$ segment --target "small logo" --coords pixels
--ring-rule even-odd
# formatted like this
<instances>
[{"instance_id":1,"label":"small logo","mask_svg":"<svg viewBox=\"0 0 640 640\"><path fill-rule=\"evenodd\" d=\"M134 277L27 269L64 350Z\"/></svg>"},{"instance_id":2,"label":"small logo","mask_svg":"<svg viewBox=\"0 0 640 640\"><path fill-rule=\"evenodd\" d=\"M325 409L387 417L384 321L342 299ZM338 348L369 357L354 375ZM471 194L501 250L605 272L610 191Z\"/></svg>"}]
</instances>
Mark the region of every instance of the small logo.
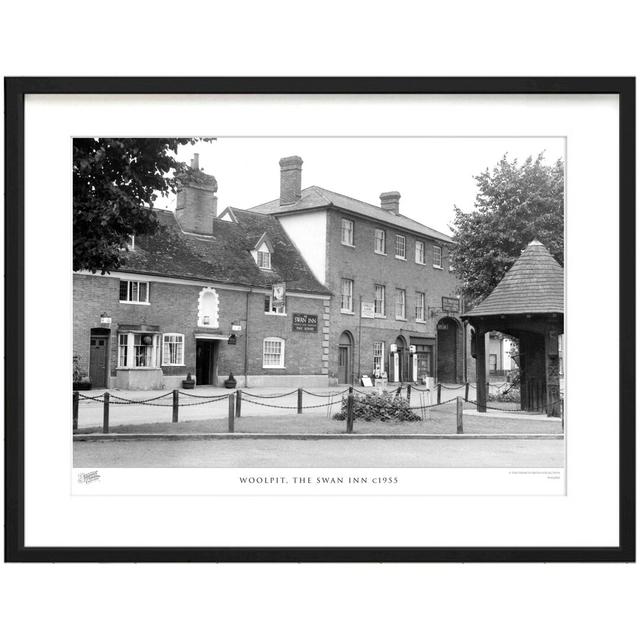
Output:
<instances>
[{"instance_id":1,"label":"small logo","mask_svg":"<svg viewBox=\"0 0 640 640\"><path fill-rule=\"evenodd\" d=\"M100 476L97 470L96 471L86 472L78 474L78 482L81 483L88 484L96 481L100 479Z\"/></svg>"}]
</instances>

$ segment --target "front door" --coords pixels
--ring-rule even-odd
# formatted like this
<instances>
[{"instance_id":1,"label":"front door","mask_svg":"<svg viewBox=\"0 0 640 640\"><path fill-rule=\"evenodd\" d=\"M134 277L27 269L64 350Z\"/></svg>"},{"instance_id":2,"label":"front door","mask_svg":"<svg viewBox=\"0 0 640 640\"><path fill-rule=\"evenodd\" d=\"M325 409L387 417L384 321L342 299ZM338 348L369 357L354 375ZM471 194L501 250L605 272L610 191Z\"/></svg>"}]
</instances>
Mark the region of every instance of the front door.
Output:
<instances>
[{"instance_id":1,"label":"front door","mask_svg":"<svg viewBox=\"0 0 640 640\"><path fill-rule=\"evenodd\" d=\"M339 383L344 384L349 384L348 376L349 377L349 346L339 346L338 376Z\"/></svg>"},{"instance_id":2,"label":"front door","mask_svg":"<svg viewBox=\"0 0 640 640\"><path fill-rule=\"evenodd\" d=\"M107 388L107 360L108 336L91 336L90 343L90 361L89 374L93 388Z\"/></svg>"},{"instance_id":3,"label":"front door","mask_svg":"<svg viewBox=\"0 0 640 640\"><path fill-rule=\"evenodd\" d=\"M216 378L215 355L216 345L214 341L210 340L196 340L196 383L199 385L212 385L216 384Z\"/></svg>"}]
</instances>

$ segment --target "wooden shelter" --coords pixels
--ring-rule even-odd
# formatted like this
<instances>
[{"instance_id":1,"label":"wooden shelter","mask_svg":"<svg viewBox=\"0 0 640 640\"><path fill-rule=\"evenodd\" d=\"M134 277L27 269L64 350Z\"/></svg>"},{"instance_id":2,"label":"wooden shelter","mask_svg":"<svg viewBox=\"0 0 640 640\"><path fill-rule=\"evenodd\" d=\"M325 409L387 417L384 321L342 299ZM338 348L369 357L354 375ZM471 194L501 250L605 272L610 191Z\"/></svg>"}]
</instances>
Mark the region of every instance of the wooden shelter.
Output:
<instances>
[{"instance_id":1,"label":"wooden shelter","mask_svg":"<svg viewBox=\"0 0 640 640\"><path fill-rule=\"evenodd\" d=\"M519 340L519 365L520 369L521 409L531 411L545 411L550 416L560 416L559 352L558 336L564 333L564 270L539 241L532 240L501 281L487 297L471 311L461 316L475 328L475 355L476 359L478 411L485 412L487 397L487 379L485 349L485 334L494 330L510 334Z\"/></svg>"}]
</instances>

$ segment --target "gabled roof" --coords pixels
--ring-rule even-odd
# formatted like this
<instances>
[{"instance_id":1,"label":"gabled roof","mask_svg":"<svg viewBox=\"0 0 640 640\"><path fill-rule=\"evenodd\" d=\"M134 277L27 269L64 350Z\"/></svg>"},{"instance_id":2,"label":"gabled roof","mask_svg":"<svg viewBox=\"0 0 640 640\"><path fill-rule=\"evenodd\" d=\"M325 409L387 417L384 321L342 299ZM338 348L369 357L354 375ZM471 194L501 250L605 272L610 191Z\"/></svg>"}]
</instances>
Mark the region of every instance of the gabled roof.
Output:
<instances>
[{"instance_id":1,"label":"gabled roof","mask_svg":"<svg viewBox=\"0 0 640 640\"><path fill-rule=\"evenodd\" d=\"M404 215L396 215L382 208L345 195L328 190L318 186L311 186L301 190L301 198L293 204L281 206L279 199L274 200L251 208L250 211L262 213L281 215L307 210L333 206L345 210L370 218L389 225L393 225L444 242L452 243L452 237L424 225Z\"/></svg>"},{"instance_id":2,"label":"gabled roof","mask_svg":"<svg viewBox=\"0 0 640 640\"><path fill-rule=\"evenodd\" d=\"M156 210L161 227L155 235L137 237L135 250L128 253L121 271L178 278L203 280L220 283L269 288L275 282L286 282L287 290L326 295L330 293L315 277L283 229L277 218L232 208L236 223L214 218L212 237L182 232L172 212ZM266 234L273 248L270 271L259 269L251 254L257 242Z\"/></svg>"},{"instance_id":3,"label":"gabled roof","mask_svg":"<svg viewBox=\"0 0 640 640\"><path fill-rule=\"evenodd\" d=\"M501 315L564 313L564 270L539 241L533 239L495 288L483 301L462 317L471 317Z\"/></svg>"}]
</instances>

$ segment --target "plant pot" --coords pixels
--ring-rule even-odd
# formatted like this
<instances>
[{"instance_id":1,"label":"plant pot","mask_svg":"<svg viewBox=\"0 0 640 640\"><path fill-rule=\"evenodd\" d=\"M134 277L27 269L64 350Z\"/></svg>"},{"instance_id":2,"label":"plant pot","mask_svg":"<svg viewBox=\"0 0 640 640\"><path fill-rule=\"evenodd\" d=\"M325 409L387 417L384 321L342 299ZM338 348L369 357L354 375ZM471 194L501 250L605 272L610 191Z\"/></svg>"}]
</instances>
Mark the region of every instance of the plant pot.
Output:
<instances>
[{"instance_id":1,"label":"plant pot","mask_svg":"<svg viewBox=\"0 0 640 640\"><path fill-rule=\"evenodd\" d=\"M237 382L234 378L234 380L228 380L228 379L224 381L224 384L225 388L230 389L235 388L237 384Z\"/></svg>"},{"instance_id":2,"label":"plant pot","mask_svg":"<svg viewBox=\"0 0 640 640\"><path fill-rule=\"evenodd\" d=\"M92 386L92 382L73 382L73 389L74 391L87 390L91 390Z\"/></svg>"},{"instance_id":3,"label":"plant pot","mask_svg":"<svg viewBox=\"0 0 640 640\"><path fill-rule=\"evenodd\" d=\"M183 380L182 383L182 388L185 389L194 389L195 387L195 380Z\"/></svg>"}]
</instances>

